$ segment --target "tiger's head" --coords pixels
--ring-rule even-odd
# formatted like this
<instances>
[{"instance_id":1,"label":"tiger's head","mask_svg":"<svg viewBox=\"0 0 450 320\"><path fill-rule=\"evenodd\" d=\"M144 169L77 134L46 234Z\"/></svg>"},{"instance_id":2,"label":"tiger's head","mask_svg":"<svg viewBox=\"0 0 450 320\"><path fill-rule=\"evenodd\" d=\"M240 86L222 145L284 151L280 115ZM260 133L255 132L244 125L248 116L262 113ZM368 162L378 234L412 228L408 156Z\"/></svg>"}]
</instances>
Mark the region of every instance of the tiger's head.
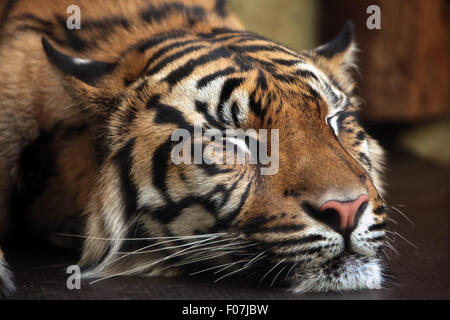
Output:
<instances>
[{"instance_id":1,"label":"tiger's head","mask_svg":"<svg viewBox=\"0 0 450 320\"><path fill-rule=\"evenodd\" d=\"M87 208L86 237L81 262L90 268L85 275L106 276L126 274L164 275L185 272L192 274L211 273L217 280L232 276L254 276L261 282L286 285L296 292L378 288L382 280L381 248L385 243L385 209L382 196L382 149L362 128L358 119L358 100L353 94L354 84L351 74L355 49L352 23L348 23L334 40L313 50L297 53L281 45L251 33L224 29L206 29L201 32L176 32L153 37L126 50L115 62L103 62L72 57L60 52L44 39L43 44L48 60L54 65L74 103L80 107L90 126L101 169ZM254 163L220 162L226 151L214 153L214 159L176 163L173 154L190 157L198 147L230 144L248 155L257 152L249 147L251 139L266 144L275 163ZM215 130L219 135L231 129L254 130L254 135L244 141L226 137L206 140L195 138L194 133ZM174 132L191 134L193 138L181 145ZM261 172L273 164L275 169L269 175ZM271 137L263 139L262 132Z\"/></svg>"}]
</instances>

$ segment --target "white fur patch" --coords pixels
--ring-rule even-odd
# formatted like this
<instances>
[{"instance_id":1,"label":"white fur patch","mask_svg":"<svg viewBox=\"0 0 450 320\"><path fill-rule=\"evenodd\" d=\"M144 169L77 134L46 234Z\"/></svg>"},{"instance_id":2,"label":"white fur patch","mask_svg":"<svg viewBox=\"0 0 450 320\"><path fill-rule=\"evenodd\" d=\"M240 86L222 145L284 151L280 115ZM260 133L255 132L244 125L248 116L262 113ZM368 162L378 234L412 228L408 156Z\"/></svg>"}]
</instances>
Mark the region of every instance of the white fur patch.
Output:
<instances>
[{"instance_id":1,"label":"white fur patch","mask_svg":"<svg viewBox=\"0 0 450 320\"><path fill-rule=\"evenodd\" d=\"M355 256L348 256L337 262L332 261L318 268L306 270L300 270L296 271L295 275L290 279L293 283L290 290L296 293L315 292L341 291L367 289L380 289L382 281L382 270L380 261L375 258L368 259Z\"/></svg>"}]
</instances>

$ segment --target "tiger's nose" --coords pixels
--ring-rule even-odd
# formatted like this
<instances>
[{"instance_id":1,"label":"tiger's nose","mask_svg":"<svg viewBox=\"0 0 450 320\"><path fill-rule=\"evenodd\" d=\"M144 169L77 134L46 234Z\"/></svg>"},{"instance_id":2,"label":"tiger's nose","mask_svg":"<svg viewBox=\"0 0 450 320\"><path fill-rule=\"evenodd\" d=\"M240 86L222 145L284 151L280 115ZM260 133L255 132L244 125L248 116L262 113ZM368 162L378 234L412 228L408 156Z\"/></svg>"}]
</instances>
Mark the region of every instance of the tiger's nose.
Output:
<instances>
[{"instance_id":1,"label":"tiger's nose","mask_svg":"<svg viewBox=\"0 0 450 320\"><path fill-rule=\"evenodd\" d=\"M355 221L364 210L368 203L369 199L367 195L360 195L356 200L344 201L340 201L334 200L328 201L320 207L320 212L325 215L327 214L331 214L331 212L337 212L339 217L339 222L333 219L333 223L338 225L331 226L339 230L344 233L355 228L357 220Z\"/></svg>"}]
</instances>

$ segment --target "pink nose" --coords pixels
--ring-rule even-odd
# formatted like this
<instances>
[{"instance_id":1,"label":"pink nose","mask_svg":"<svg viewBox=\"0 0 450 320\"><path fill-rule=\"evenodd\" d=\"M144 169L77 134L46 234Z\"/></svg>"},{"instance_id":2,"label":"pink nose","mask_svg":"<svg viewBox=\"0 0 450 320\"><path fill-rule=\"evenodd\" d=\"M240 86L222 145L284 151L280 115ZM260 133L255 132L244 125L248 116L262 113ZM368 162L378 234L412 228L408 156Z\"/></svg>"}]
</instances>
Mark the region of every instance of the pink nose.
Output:
<instances>
[{"instance_id":1,"label":"pink nose","mask_svg":"<svg viewBox=\"0 0 450 320\"><path fill-rule=\"evenodd\" d=\"M320 208L320 211L323 212L330 209L335 210L339 214L340 222L340 229L343 230L351 229L355 222L355 217L359 209L364 203L368 202L369 199L367 195L361 195L355 200L347 201L343 202L334 200L328 201Z\"/></svg>"}]
</instances>

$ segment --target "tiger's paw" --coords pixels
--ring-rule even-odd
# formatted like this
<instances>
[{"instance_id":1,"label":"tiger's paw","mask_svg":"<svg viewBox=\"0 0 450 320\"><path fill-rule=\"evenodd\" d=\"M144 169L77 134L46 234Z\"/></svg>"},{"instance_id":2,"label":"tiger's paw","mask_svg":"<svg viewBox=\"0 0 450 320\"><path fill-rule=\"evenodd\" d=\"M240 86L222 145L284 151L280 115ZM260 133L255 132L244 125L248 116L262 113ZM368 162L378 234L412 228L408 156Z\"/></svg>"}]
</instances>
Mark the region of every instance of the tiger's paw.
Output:
<instances>
[{"instance_id":1,"label":"tiger's paw","mask_svg":"<svg viewBox=\"0 0 450 320\"><path fill-rule=\"evenodd\" d=\"M0 249L0 297L3 298L11 297L15 292L15 286L13 280L12 272L9 270L8 266L4 257L3 251Z\"/></svg>"}]
</instances>

